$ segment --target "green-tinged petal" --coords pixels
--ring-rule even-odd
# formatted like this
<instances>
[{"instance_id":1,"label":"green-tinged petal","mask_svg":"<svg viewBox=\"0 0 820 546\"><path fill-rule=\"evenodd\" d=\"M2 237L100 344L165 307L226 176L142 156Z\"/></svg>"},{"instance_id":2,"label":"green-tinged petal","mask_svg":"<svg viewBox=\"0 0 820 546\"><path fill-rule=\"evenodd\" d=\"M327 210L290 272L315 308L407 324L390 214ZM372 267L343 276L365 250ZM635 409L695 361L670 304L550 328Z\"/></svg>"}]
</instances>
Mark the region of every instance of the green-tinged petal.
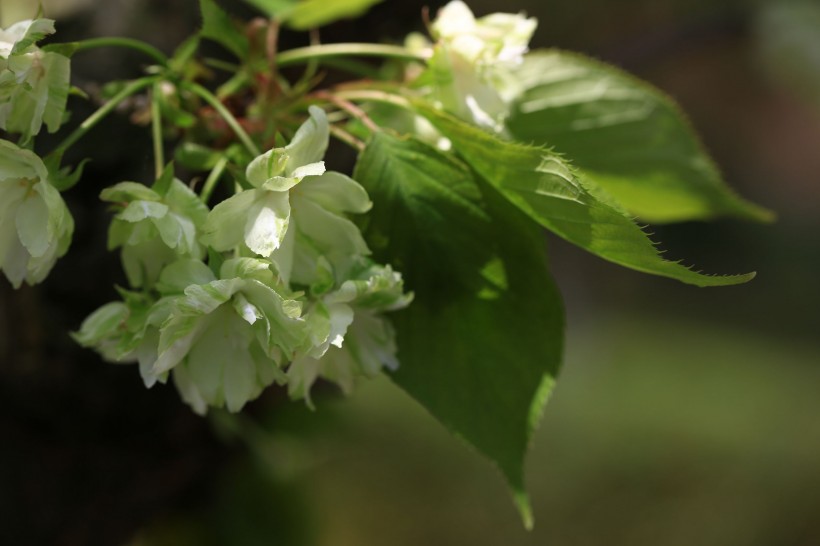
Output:
<instances>
[{"instance_id":1,"label":"green-tinged petal","mask_svg":"<svg viewBox=\"0 0 820 546\"><path fill-rule=\"evenodd\" d=\"M16 23L4 31L0 31L4 34L3 38L10 37L14 38L14 45L10 52L11 55L16 55L21 53L30 46L46 36L55 32L54 20L43 18L37 18L39 19L22 21Z\"/></svg>"},{"instance_id":2,"label":"green-tinged petal","mask_svg":"<svg viewBox=\"0 0 820 546\"><path fill-rule=\"evenodd\" d=\"M149 229L132 231L131 235L142 233L153 234L155 235L135 243L130 242L121 249L121 259L124 271L131 286L137 288L151 285L157 281L163 268L168 264L173 262L180 257L175 252L163 243L154 230L151 224L144 226Z\"/></svg>"},{"instance_id":3,"label":"green-tinged petal","mask_svg":"<svg viewBox=\"0 0 820 546\"><path fill-rule=\"evenodd\" d=\"M356 371L358 375L372 377L379 373L383 366L391 370L395 370L400 366L395 354L397 350L394 330L390 322L385 318L370 312L361 311L356 313L355 319L349 328L348 334L345 340L346 349L351 356L357 367Z\"/></svg>"},{"instance_id":4,"label":"green-tinged petal","mask_svg":"<svg viewBox=\"0 0 820 546\"><path fill-rule=\"evenodd\" d=\"M173 179L168 190L163 197L163 201L168 204L172 211L189 219L195 226L200 227L205 223L209 210L198 195L178 179Z\"/></svg>"},{"instance_id":5,"label":"green-tinged petal","mask_svg":"<svg viewBox=\"0 0 820 546\"><path fill-rule=\"evenodd\" d=\"M312 329L313 347L307 355L315 358L319 358L326 353L330 346L341 347L348 327L353 320L353 309L345 303L335 303L327 305L319 301L311 310L310 315L317 314L318 320L308 318L308 322L313 322ZM317 339L317 334L321 334L321 338Z\"/></svg>"},{"instance_id":6,"label":"green-tinged petal","mask_svg":"<svg viewBox=\"0 0 820 546\"><path fill-rule=\"evenodd\" d=\"M203 227L204 234L201 238L202 242L218 251L230 250L243 242L248 210L257 198L260 192L256 189L238 193L215 206L208 215Z\"/></svg>"},{"instance_id":7,"label":"green-tinged petal","mask_svg":"<svg viewBox=\"0 0 820 546\"><path fill-rule=\"evenodd\" d=\"M319 161L298 167L293 170L290 176L300 180L305 177L312 176L319 176L326 172L324 161Z\"/></svg>"},{"instance_id":8,"label":"green-tinged petal","mask_svg":"<svg viewBox=\"0 0 820 546\"><path fill-rule=\"evenodd\" d=\"M289 396L294 400L305 399L309 407L313 407L310 395L310 389L318 377L319 373L319 360L308 356L295 359L287 369L288 391Z\"/></svg>"},{"instance_id":9,"label":"green-tinged petal","mask_svg":"<svg viewBox=\"0 0 820 546\"><path fill-rule=\"evenodd\" d=\"M250 325L253 325L257 321L264 318L264 316L259 309L249 302L245 296L238 292L232 299L232 304L237 314Z\"/></svg>"},{"instance_id":10,"label":"green-tinged petal","mask_svg":"<svg viewBox=\"0 0 820 546\"><path fill-rule=\"evenodd\" d=\"M0 182L0 217L0 268L3 268L9 254L14 245L19 245L19 238L16 223L16 209L24 198L27 191L26 187L14 180Z\"/></svg>"},{"instance_id":11,"label":"green-tinged petal","mask_svg":"<svg viewBox=\"0 0 820 546\"><path fill-rule=\"evenodd\" d=\"M168 212L168 206L160 202L136 200L129 203L124 210L117 215L117 218L121 220L134 223L151 218L163 218Z\"/></svg>"},{"instance_id":12,"label":"green-tinged petal","mask_svg":"<svg viewBox=\"0 0 820 546\"><path fill-rule=\"evenodd\" d=\"M273 176L257 187L272 192L286 192L301 182L301 178L295 177Z\"/></svg>"},{"instance_id":13,"label":"green-tinged petal","mask_svg":"<svg viewBox=\"0 0 820 546\"><path fill-rule=\"evenodd\" d=\"M197 234L196 227L190 219L184 216L173 213L169 213L161 217L152 219L153 224L155 225L164 243L178 252L176 253L199 257L202 255L202 249L197 242Z\"/></svg>"},{"instance_id":14,"label":"green-tinged petal","mask_svg":"<svg viewBox=\"0 0 820 546\"><path fill-rule=\"evenodd\" d=\"M207 411L207 404L195 384L193 382L187 364L184 363L175 367L172 373L173 377L173 381L182 399L199 415L205 415Z\"/></svg>"},{"instance_id":15,"label":"green-tinged petal","mask_svg":"<svg viewBox=\"0 0 820 546\"><path fill-rule=\"evenodd\" d=\"M94 347L103 340L111 336L125 321L129 314L129 309L123 302L111 302L104 305L89 315L82 323L78 332L74 333L72 336L79 344L85 347Z\"/></svg>"},{"instance_id":16,"label":"green-tinged petal","mask_svg":"<svg viewBox=\"0 0 820 546\"><path fill-rule=\"evenodd\" d=\"M32 195L23 200L18 208L16 218L16 226L20 241L29 253L33 256L42 256L54 241L53 225L49 220L49 211L43 199L36 195Z\"/></svg>"},{"instance_id":17,"label":"green-tinged petal","mask_svg":"<svg viewBox=\"0 0 820 546\"><path fill-rule=\"evenodd\" d=\"M161 327L158 349L159 355L152 368L153 374L161 374L174 368L184 359L199 336L208 325L210 317L186 316L173 316Z\"/></svg>"},{"instance_id":18,"label":"green-tinged petal","mask_svg":"<svg viewBox=\"0 0 820 546\"><path fill-rule=\"evenodd\" d=\"M214 275L210 268L200 260L192 259L182 259L172 263L164 268L161 273L156 288L162 293L167 294L171 294L175 293L180 294L190 285L204 285L216 280Z\"/></svg>"},{"instance_id":19,"label":"green-tinged petal","mask_svg":"<svg viewBox=\"0 0 820 546\"><path fill-rule=\"evenodd\" d=\"M150 188L142 184L134 182L121 182L102 190L99 197L103 201L115 203L129 203L133 201L156 201L158 202L162 200L161 196Z\"/></svg>"},{"instance_id":20,"label":"green-tinged petal","mask_svg":"<svg viewBox=\"0 0 820 546\"><path fill-rule=\"evenodd\" d=\"M48 179L48 171L41 158L33 152L19 147L9 141L0 139L0 180L17 179L25 179L44 180Z\"/></svg>"},{"instance_id":21,"label":"green-tinged petal","mask_svg":"<svg viewBox=\"0 0 820 546\"><path fill-rule=\"evenodd\" d=\"M33 186L33 190L36 192L46 205L49 212L47 230L50 234L58 238L65 236L66 232L73 233L73 220L69 211L59 191L46 181L41 181Z\"/></svg>"},{"instance_id":22,"label":"green-tinged petal","mask_svg":"<svg viewBox=\"0 0 820 546\"><path fill-rule=\"evenodd\" d=\"M358 227L349 220L325 209L312 201L294 195L292 205L294 210L293 214L299 234L309 239L332 264L348 261L354 256L369 255L370 251L361 234Z\"/></svg>"},{"instance_id":23,"label":"green-tinged petal","mask_svg":"<svg viewBox=\"0 0 820 546\"><path fill-rule=\"evenodd\" d=\"M274 148L257 157L251 161L246 169L246 177L249 183L255 187L260 187L273 178L288 178L287 176L283 176L288 158L284 150L280 148Z\"/></svg>"},{"instance_id":24,"label":"green-tinged petal","mask_svg":"<svg viewBox=\"0 0 820 546\"><path fill-rule=\"evenodd\" d=\"M3 271L5 275L14 288L18 289L21 285L27 274L27 266L30 255L16 236L11 241L3 263Z\"/></svg>"},{"instance_id":25,"label":"green-tinged petal","mask_svg":"<svg viewBox=\"0 0 820 546\"><path fill-rule=\"evenodd\" d=\"M284 371L280 367L276 359L270 358L263 350L258 343L252 343L249 350L254 362L257 376L257 384L260 389L270 385L275 382L281 385L287 384L287 377Z\"/></svg>"},{"instance_id":26,"label":"green-tinged petal","mask_svg":"<svg viewBox=\"0 0 820 546\"><path fill-rule=\"evenodd\" d=\"M205 401L211 405L220 406L225 403L230 411L238 411L250 398L256 385L254 364L248 350L253 337L250 325L236 315L229 305L215 311L210 318L209 324L192 348L187 360L191 379L196 386Z\"/></svg>"},{"instance_id":27,"label":"green-tinged petal","mask_svg":"<svg viewBox=\"0 0 820 546\"><path fill-rule=\"evenodd\" d=\"M328 210L337 212L364 213L372 208L372 203L363 187L348 176L335 172L326 172L322 176L306 178L295 191L299 195L316 203Z\"/></svg>"},{"instance_id":28,"label":"green-tinged petal","mask_svg":"<svg viewBox=\"0 0 820 546\"><path fill-rule=\"evenodd\" d=\"M309 109L310 117L297 131L292 140L285 148L288 157L285 171L289 176L297 168L321 161L323 159L329 143L329 127L326 114L322 109L312 105Z\"/></svg>"},{"instance_id":29,"label":"green-tinged petal","mask_svg":"<svg viewBox=\"0 0 820 546\"><path fill-rule=\"evenodd\" d=\"M47 75L40 84L46 89L39 90L39 99L44 102L42 109L42 119L51 134L56 132L63 122L70 85L70 60L65 56L55 53L45 53L42 60L42 65Z\"/></svg>"},{"instance_id":30,"label":"green-tinged petal","mask_svg":"<svg viewBox=\"0 0 820 546\"><path fill-rule=\"evenodd\" d=\"M269 286L255 280L243 281L242 294L262 313L264 320L257 321L254 326L257 330L261 345L267 354L272 357L276 356L276 351L281 351L289 361L301 348L307 337L307 326L305 320L301 318L301 307L299 303L293 300L286 300Z\"/></svg>"},{"instance_id":31,"label":"green-tinged petal","mask_svg":"<svg viewBox=\"0 0 820 546\"><path fill-rule=\"evenodd\" d=\"M288 193L282 192L266 192L253 202L253 205L246 211L247 219L244 234L244 240L249 249L258 254L267 257L277 248L279 247L288 227L290 216L290 206Z\"/></svg>"},{"instance_id":32,"label":"green-tinged petal","mask_svg":"<svg viewBox=\"0 0 820 546\"><path fill-rule=\"evenodd\" d=\"M249 279L254 279L270 286L275 283L274 275L270 268L271 264L268 260L253 258L237 258L224 261L220 269L220 277L224 279L238 278Z\"/></svg>"},{"instance_id":33,"label":"green-tinged petal","mask_svg":"<svg viewBox=\"0 0 820 546\"><path fill-rule=\"evenodd\" d=\"M283 239L279 247L270 255L269 259L274 263L280 278L286 285L290 284L294 265L296 246L296 229L293 227L287 230Z\"/></svg>"},{"instance_id":34,"label":"green-tinged petal","mask_svg":"<svg viewBox=\"0 0 820 546\"><path fill-rule=\"evenodd\" d=\"M177 302L177 307L180 313L187 315L205 315L213 312L221 305L229 300L243 285L244 281L240 279L228 279L224 280L216 280L204 285L190 285L184 291L185 297L180 298Z\"/></svg>"},{"instance_id":35,"label":"green-tinged petal","mask_svg":"<svg viewBox=\"0 0 820 546\"><path fill-rule=\"evenodd\" d=\"M136 353L140 374L147 389L150 388L157 382L165 383L167 377L167 373L163 373L159 374L155 373L153 368L158 358L159 330L151 327L145 334L139 347L137 348Z\"/></svg>"}]
</instances>

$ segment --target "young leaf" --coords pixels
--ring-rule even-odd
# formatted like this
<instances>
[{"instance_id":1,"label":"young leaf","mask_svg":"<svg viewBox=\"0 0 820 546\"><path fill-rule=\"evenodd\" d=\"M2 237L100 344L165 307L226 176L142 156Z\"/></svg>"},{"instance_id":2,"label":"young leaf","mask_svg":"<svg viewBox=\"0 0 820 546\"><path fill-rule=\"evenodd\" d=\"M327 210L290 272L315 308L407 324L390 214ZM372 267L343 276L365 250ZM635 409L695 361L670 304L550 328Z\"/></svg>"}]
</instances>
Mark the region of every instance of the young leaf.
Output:
<instances>
[{"instance_id":1,"label":"young leaf","mask_svg":"<svg viewBox=\"0 0 820 546\"><path fill-rule=\"evenodd\" d=\"M295 5L287 15L286 24L296 30L307 30L329 24L341 19L354 18L363 14L373 6L383 0L302 0Z\"/></svg>"},{"instance_id":2,"label":"young leaf","mask_svg":"<svg viewBox=\"0 0 820 546\"><path fill-rule=\"evenodd\" d=\"M298 0L243 0L248 4L252 5L264 13L270 18L274 18L281 19L284 14L291 10Z\"/></svg>"},{"instance_id":3,"label":"young leaf","mask_svg":"<svg viewBox=\"0 0 820 546\"><path fill-rule=\"evenodd\" d=\"M604 189L629 212L653 223L708 219L715 216L727 215L763 221L771 219L770 212L737 196L723 181L718 170L706 153L677 105L660 91L613 67L577 54L551 50L530 53L515 74L524 90L515 102L506 126L517 140L552 146L584 171L585 176Z\"/></svg>"},{"instance_id":4,"label":"young leaf","mask_svg":"<svg viewBox=\"0 0 820 546\"><path fill-rule=\"evenodd\" d=\"M269 17L278 19L289 27L296 30L308 30L329 24L341 19L354 18L363 14L374 5L383 0L245 0L245 2L257 8Z\"/></svg>"},{"instance_id":5,"label":"young leaf","mask_svg":"<svg viewBox=\"0 0 820 546\"><path fill-rule=\"evenodd\" d=\"M699 286L716 286L738 284L752 280L754 273L732 276L709 276L693 271L679 263L664 260L648 237L635 222L622 212L612 198L588 180L581 179L561 157L544 148L503 141L490 134L431 107L426 103L417 100L415 109L431 121L435 127L451 141L454 148L475 170L508 199L537 222L561 237L606 260L640 271L668 277Z\"/></svg>"},{"instance_id":6,"label":"young leaf","mask_svg":"<svg viewBox=\"0 0 820 546\"><path fill-rule=\"evenodd\" d=\"M407 287L415 292L414 304L391 316L397 331L399 368L392 378L453 432L462 437L497 464L511 486L526 524L532 521L523 485L523 460L533 430L553 384L562 353L563 305L546 269L541 231L490 187L476 180L468 166L418 140L394 138L378 132L359 158L354 177L367 189L374 205L365 233L376 257L402 269Z\"/></svg>"},{"instance_id":7,"label":"young leaf","mask_svg":"<svg viewBox=\"0 0 820 546\"><path fill-rule=\"evenodd\" d=\"M203 24L200 34L204 37L216 41L241 59L247 59L249 48L248 40L225 11L213 0L199 0Z\"/></svg>"}]
</instances>

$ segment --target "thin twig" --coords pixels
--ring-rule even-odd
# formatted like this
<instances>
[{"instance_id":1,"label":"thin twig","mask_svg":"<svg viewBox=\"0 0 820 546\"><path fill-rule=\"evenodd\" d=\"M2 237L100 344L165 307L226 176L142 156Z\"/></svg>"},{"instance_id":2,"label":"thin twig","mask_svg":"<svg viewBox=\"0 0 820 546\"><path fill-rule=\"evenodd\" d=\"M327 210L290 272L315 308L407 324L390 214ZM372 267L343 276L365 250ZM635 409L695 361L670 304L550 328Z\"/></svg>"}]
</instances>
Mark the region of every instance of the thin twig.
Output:
<instances>
[{"instance_id":1,"label":"thin twig","mask_svg":"<svg viewBox=\"0 0 820 546\"><path fill-rule=\"evenodd\" d=\"M325 91L317 91L314 95L316 98L323 99L337 106L341 109L349 113L358 119L369 129L374 132L378 132L382 130L367 114L367 113L358 106L352 102L337 96L332 93Z\"/></svg>"}]
</instances>

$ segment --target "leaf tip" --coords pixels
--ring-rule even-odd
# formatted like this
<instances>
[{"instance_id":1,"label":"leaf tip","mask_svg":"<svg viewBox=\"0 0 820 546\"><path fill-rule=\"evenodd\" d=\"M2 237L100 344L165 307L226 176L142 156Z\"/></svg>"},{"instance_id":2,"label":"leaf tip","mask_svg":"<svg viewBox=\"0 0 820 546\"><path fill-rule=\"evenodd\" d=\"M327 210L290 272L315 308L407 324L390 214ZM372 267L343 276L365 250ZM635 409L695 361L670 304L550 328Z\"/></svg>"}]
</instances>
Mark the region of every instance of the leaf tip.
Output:
<instances>
[{"instance_id":1,"label":"leaf tip","mask_svg":"<svg viewBox=\"0 0 820 546\"><path fill-rule=\"evenodd\" d=\"M515 488L513 491L513 499L523 523L524 526L527 531L532 531L534 527L534 519L531 506L528 495L522 488Z\"/></svg>"}]
</instances>

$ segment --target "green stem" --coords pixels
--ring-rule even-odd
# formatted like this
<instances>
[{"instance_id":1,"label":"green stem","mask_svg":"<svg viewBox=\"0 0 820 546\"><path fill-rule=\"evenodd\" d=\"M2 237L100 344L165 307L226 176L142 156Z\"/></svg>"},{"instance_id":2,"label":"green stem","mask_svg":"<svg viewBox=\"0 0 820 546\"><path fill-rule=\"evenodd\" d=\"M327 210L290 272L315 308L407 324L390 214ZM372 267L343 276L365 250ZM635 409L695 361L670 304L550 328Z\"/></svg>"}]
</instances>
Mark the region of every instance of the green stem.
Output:
<instances>
[{"instance_id":1,"label":"green stem","mask_svg":"<svg viewBox=\"0 0 820 546\"><path fill-rule=\"evenodd\" d=\"M227 157L223 155L214 166L204 184L200 195L203 203L207 204L214 189L226 167L229 161Z\"/></svg>"},{"instance_id":2,"label":"green stem","mask_svg":"<svg viewBox=\"0 0 820 546\"><path fill-rule=\"evenodd\" d=\"M168 66L168 58L160 50L153 46L142 41L123 37L99 37L80 41L73 44L76 48L75 52L102 47L123 47L139 51L153 59L163 66Z\"/></svg>"},{"instance_id":3,"label":"green stem","mask_svg":"<svg viewBox=\"0 0 820 546\"><path fill-rule=\"evenodd\" d=\"M366 101L379 102L396 106L408 110L412 110L412 106L409 100L402 96L378 90L357 89L343 90L332 90L332 95L342 100L355 101Z\"/></svg>"},{"instance_id":4,"label":"green stem","mask_svg":"<svg viewBox=\"0 0 820 546\"><path fill-rule=\"evenodd\" d=\"M145 88L156 82L157 78L153 76L138 79L132 82L125 87L118 93L87 118L54 149L52 154L61 155L100 121L117 107L121 102Z\"/></svg>"},{"instance_id":5,"label":"green stem","mask_svg":"<svg viewBox=\"0 0 820 546\"><path fill-rule=\"evenodd\" d=\"M159 100L158 98L161 92L159 82L155 82L153 86L151 97L152 136L155 168L156 177L158 178L162 175L165 163L164 156L161 114Z\"/></svg>"},{"instance_id":6,"label":"green stem","mask_svg":"<svg viewBox=\"0 0 820 546\"><path fill-rule=\"evenodd\" d=\"M201 98L216 110L217 112L231 128L249 152L255 157L262 154L259 149L231 112L227 109L217 97L207 89L196 83L187 82L182 85Z\"/></svg>"},{"instance_id":7,"label":"green stem","mask_svg":"<svg viewBox=\"0 0 820 546\"><path fill-rule=\"evenodd\" d=\"M281 67L306 62L312 59L319 59L327 57L350 56L367 56L382 57L425 62L428 57L419 53L415 53L403 47L387 45L364 43L344 43L342 44L334 44L316 45L293 49L279 53L276 58L277 64Z\"/></svg>"}]
</instances>

